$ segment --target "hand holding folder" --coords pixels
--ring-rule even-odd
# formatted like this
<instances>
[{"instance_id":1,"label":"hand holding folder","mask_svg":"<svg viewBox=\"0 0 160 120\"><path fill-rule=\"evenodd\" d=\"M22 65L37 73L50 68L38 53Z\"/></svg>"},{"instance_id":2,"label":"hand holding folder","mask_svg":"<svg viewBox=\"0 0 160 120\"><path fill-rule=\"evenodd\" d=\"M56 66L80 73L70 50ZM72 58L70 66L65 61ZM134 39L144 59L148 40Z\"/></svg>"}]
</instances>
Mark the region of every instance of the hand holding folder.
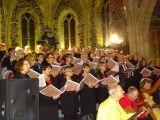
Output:
<instances>
[{"instance_id":1,"label":"hand holding folder","mask_svg":"<svg viewBox=\"0 0 160 120\"><path fill-rule=\"evenodd\" d=\"M54 97L58 96L62 94L66 91L67 86L65 86L60 89L57 88L52 85L48 85L48 86L41 90L40 93L46 96L50 97Z\"/></svg>"}]
</instances>

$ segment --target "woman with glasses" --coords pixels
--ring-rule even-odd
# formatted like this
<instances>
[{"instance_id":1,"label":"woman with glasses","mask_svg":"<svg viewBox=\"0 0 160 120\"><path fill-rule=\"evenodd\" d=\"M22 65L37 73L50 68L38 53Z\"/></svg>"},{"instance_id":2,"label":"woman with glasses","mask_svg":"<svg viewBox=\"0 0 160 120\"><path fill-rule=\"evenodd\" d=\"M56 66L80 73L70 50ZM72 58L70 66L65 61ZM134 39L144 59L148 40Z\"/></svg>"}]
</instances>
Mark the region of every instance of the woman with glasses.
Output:
<instances>
[{"instance_id":1,"label":"woman with glasses","mask_svg":"<svg viewBox=\"0 0 160 120\"><path fill-rule=\"evenodd\" d=\"M64 116L64 120L76 120L76 115L78 111L79 104L78 93L77 94L78 90L74 91L70 90L72 91L66 91L62 94L60 99L61 105L62 113ZM64 69L64 78L62 78L60 82L61 82L61 86L60 84L61 87L65 86L66 82L69 81L75 81L76 83L77 79L73 74L72 67L70 66L66 66Z\"/></svg>"}]
</instances>

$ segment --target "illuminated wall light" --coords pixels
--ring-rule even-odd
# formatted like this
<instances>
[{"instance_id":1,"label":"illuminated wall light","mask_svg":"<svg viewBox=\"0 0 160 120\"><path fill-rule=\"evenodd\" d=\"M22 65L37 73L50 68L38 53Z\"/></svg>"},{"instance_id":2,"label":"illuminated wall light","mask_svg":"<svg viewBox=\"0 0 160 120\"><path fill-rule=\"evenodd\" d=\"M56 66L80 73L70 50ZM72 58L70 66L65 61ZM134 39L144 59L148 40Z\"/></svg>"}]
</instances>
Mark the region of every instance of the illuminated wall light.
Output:
<instances>
[{"instance_id":1,"label":"illuminated wall light","mask_svg":"<svg viewBox=\"0 0 160 120\"><path fill-rule=\"evenodd\" d=\"M117 42L119 39L118 35L116 34L112 34L110 37L110 41L113 43L117 43Z\"/></svg>"}]
</instances>

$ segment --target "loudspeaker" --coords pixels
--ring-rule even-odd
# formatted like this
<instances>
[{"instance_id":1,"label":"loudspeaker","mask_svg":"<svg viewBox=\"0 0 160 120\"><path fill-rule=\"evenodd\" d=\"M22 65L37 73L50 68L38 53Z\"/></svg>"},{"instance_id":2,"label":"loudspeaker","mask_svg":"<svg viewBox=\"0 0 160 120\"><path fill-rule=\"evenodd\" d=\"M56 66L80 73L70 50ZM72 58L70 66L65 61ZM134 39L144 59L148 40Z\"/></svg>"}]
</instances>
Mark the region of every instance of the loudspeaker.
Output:
<instances>
[{"instance_id":1,"label":"loudspeaker","mask_svg":"<svg viewBox=\"0 0 160 120\"><path fill-rule=\"evenodd\" d=\"M39 120L39 83L38 79L13 79L9 80L0 80L0 120Z\"/></svg>"}]
</instances>

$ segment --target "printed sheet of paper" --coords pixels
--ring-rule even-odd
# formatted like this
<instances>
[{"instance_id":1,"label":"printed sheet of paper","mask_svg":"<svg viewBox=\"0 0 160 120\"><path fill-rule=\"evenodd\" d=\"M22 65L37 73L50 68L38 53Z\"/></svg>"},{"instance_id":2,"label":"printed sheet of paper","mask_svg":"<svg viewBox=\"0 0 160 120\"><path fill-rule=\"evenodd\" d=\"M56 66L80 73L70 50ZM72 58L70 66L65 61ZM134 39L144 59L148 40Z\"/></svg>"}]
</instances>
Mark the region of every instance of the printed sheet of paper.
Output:
<instances>
[{"instance_id":1,"label":"printed sheet of paper","mask_svg":"<svg viewBox=\"0 0 160 120\"><path fill-rule=\"evenodd\" d=\"M48 86L41 90L40 93L46 96L51 97L59 95L65 92L65 91L67 87L68 86L65 86L62 88L60 90L52 85L48 85Z\"/></svg>"},{"instance_id":2,"label":"printed sheet of paper","mask_svg":"<svg viewBox=\"0 0 160 120\"><path fill-rule=\"evenodd\" d=\"M84 79L85 83L89 86L95 86L99 80L94 76L93 75L89 73Z\"/></svg>"},{"instance_id":3,"label":"printed sheet of paper","mask_svg":"<svg viewBox=\"0 0 160 120\"><path fill-rule=\"evenodd\" d=\"M119 81L119 78L118 77L120 76L114 77L111 75L110 76L99 81L101 81L101 84L106 85L110 85L116 83L120 82Z\"/></svg>"},{"instance_id":4,"label":"printed sheet of paper","mask_svg":"<svg viewBox=\"0 0 160 120\"><path fill-rule=\"evenodd\" d=\"M150 69L144 68L143 69L140 73L144 76L147 77L151 75L152 71L148 70Z\"/></svg>"},{"instance_id":5,"label":"printed sheet of paper","mask_svg":"<svg viewBox=\"0 0 160 120\"><path fill-rule=\"evenodd\" d=\"M78 88L79 86L80 88L80 84L71 80L67 80L65 85L67 85L66 91L76 91Z\"/></svg>"},{"instance_id":6,"label":"printed sheet of paper","mask_svg":"<svg viewBox=\"0 0 160 120\"><path fill-rule=\"evenodd\" d=\"M108 68L111 69L116 65L116 63L113 59L109 59L107 63Z\"/></svg>"},{"instance_id":7,"label":"printed sheet of paper","mask_svg":"<svg viewBox=\"0 0 160 120\"><path fill-rule=\"evenodd\" d=\"M60 71L62 67L58 65L52 65L52 71L55 72L59 72Z\"/></svg>"},{"instance_id":8,"label":"printed sheet of paper","mask_svg":"<svg viewBox=\"0 0 160 120\"><path fill-rule=\"evenodd\" d=\"M40 75L41 74L37 72L31 69L30 69L28 73L26 74L31 78L38 78Z\"/></svg>"},{"instance_id":9,"label":"printed sheet of paper","mask_svg":"<svg viewBox=\"0 0 160 120\"><path fill-rule=\"evenodd\" d=\"M113 68L111 68L111 71L113 71L117 73L118 71L119 73L119 63L116 62Z\"/></svg>"}]
</instances>

